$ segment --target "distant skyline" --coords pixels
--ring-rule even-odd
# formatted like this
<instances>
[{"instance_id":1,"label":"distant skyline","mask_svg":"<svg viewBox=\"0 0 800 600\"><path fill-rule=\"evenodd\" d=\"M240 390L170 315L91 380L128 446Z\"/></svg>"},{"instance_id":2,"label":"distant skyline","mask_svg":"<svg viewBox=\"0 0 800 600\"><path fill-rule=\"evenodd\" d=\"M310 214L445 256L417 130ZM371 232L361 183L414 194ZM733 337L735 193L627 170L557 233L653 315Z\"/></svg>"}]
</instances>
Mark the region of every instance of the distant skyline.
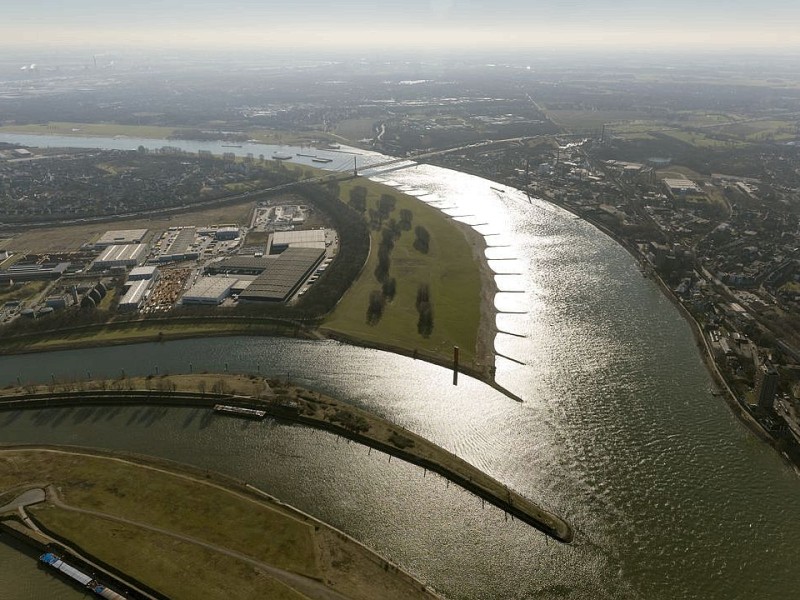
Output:
<instances>
[{"instance_id":1,"label":"distant skyline","mask_svg":"<svg viewBox=\"0 0 800 600\"><path fill-rule=\"evenodd\" d=\"M371 48L417 50L431 49L602 48L638 48L680 50L751 49L796 50L800 48L800 3L796 0L674 0L665 3L652 0L492 0L408 0L404 1L314 0L275 3L261 0L196 0L192 1L144 0L122 4L113 0L28 0L6 4L1 11L0 46L40 47L50 50L58 46L112 48L147 47L201 49L313 48L350 49Z\"/></svg>"}]
</instances>

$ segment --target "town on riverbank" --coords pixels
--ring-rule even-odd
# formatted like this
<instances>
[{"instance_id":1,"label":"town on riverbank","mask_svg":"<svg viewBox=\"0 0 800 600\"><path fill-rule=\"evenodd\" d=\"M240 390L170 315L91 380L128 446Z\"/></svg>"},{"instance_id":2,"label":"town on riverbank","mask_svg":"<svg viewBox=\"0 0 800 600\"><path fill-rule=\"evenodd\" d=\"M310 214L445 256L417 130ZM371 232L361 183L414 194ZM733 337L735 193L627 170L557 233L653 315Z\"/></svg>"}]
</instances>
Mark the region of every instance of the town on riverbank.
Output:
<instances>
[{"instance_id":1,"label":"town on riverbank","mask_svg":"<svg viewBox=\"0 0 800 600\"><path fill-rule=\"evenodd\" d=\"M640 148L624 136L615 137L604 129L585 135L552 136L489 150L468 151L440 156L435 163L465 170L523 190L530 197L551 202L585 219L616 240L637 259L642 276L652 278L689 321L720 392L745 424L795 465L800 466L800 333L798 317L798 215L793 202L800 183L791 169L775 168L760 178L745 175L702 172L710 164L721 169L727 164L721 151L704 163L690 151L679 158L647 156L659 146L652 144ZM784 154L797 154L793 146L740 149L749 161L735 170L748 174Z\"/></svg>"}]
</instances>

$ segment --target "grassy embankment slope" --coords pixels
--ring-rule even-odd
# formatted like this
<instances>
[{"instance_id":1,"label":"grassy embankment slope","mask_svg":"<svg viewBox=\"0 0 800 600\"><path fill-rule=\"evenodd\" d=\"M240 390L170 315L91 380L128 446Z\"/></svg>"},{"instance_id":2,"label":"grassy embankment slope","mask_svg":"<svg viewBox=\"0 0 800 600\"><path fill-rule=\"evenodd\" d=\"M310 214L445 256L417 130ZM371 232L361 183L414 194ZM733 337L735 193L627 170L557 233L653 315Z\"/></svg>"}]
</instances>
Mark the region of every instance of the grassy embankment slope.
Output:
<instances>
[{"instance_id":1,"label":"grassy embankment slope","mask_svg":"<svg viewBox=\"0 0 800 600\"><path fill-rule=\"evenodd\" d=\"M396 207L390 217L399 220L399 212L406 208L413 213L412 230L402 232L391 253L390 277L396 277L397 291L393 300L387 303L382 318L374 325L367 323L367 311L370 292L382 289L374 274L377 265L381 231L371 231L371 251L364 270L323 325L323 329L380 344L385 344L409 351L419 350L420 355L431 354L446 360L452 357L452 348L455 344L461 348L462 363L467 364L474 361L481 313L481 284L480 269L473 254L475 250L460 227L442 213L414 198L383 185L362 178L341 183L341 199L346 202L351 188L358 185L366 187L368 209L375 209L381 194L388 193L396 198ZM429 284L435 324L428 338L418 332L417 325L419 315L416 306L417 291L420 283ZM420 225L429 231L431 239L429 251L424 254L413 247L415 236L413 228Z\"/></svg>"},{"instance_id":2,"label":"grassy embankment slope","mask_svg":"<svg viewBox=\"0 0 800 600\"><path fill-rule=\"evenodd\" d=\"M228 489L207 476L172 471L159 464L143 464L107 457L67 452L27 449L0 450L0 491L24 485L52 484L58 491L60 501L69 506L131 521L126 523L99 516L77 513L49 502L29 509L30 514L49 530L141 582L173 599L273 598L279 600L300 600L308 597L294 589L292 578L280 573L268 573L241 559L178 537L144 528L142 524L229 550L281 570L323 582L348 598L432 598L407 578L398 577L383 569L382 561L351 542L340 538L321 524L285 506L243 490ZM6 494L4 501L15 494Z\"/></svg>"},{"instance_id":3,"label":"grassy embankment slope","mask_svg":"<svg viewBox=\"0 0 800 600\"><path fill-rule=\"evenodd\" d=\"M274 335L283 336L304 335L292 324L269 319L233 318L222 316L218 318L192 318L180 319L167 317L157 320L123 321L97 324L62 330L57 332L49 331L13 337L5 339L0 338L0 351L9 353L36 352L98 346L118 345L189 338L240 335Z\"/></svg>"}]
</instances>

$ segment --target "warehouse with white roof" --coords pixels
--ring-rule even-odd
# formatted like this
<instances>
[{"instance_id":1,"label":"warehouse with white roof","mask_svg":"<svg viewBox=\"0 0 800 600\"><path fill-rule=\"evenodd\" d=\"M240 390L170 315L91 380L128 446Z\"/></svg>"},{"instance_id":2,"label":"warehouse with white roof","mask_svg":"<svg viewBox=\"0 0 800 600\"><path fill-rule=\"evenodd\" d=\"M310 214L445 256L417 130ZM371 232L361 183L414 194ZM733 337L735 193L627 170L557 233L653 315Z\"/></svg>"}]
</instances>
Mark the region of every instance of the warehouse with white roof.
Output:
<instances>
[{"instance_id":1,"label":"warehouse with white roof","mask_svg":"<svg viewBox=\"0 0 800 600\"><path fill-rule=\"evenodd\" d=\"M218 305L226 298L230 295L231 288L238 282L236 278L208 276L198 278L196 282L182 297L181 303L185 305L195 304L212 305Z\"/></svg>"},{"instance_id":2,"label":"warehouse with white roof","mask_svg":"<svg viewBox=\"0 0 800 600\"><path fill-rule=\"evenodd\" d=\"M111 245L101 252L100 256L93 262L93 268L98 269L102 269L120 267L133 267L141 263L147 252L147 246L139 244L130 244L126 245Z\"/></svg>"}]
</instances>

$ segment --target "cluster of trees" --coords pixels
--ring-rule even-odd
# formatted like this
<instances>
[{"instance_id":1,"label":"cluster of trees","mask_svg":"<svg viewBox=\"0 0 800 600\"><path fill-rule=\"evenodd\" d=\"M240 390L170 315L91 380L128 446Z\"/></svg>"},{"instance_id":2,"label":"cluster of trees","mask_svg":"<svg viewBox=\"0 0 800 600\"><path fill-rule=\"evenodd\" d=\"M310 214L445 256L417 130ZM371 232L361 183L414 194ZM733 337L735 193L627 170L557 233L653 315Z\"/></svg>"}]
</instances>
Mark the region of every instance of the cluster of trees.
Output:
<instances>
[{"instance_id":1,"label":"cluster of trees","mask_svg":"<svg viewBox=\"0 0 800 600\"><path fill-rule=\"evenodd\" d=\"M388 277L391 263L390 254L394 247L395 239L400 236L396 228L388 227L382 230L380 243L378 249L378 264L374 272L376 279L380 282L384 282Z\"/></svg>"},{"instance_id":2,"label":"cluster of trees","mask_svg":"<svg viewBox=\"0 0 800 600\"><path fill-rule=\"evenodd\" d=\"M381 232L381 239L378 249L378 262L374 274L376 278L381 284L380 290L374 290L370 295L367 310L367 323L376 324L382 316L386 304L394 299L397 289L397 283L395 278L390 276L391 260L390 256L396 241L401 235L403 230L409 230L413 215L410 210L405 209L401 211L401 223L391 218ZM391 214L395 210L396 201L395 197L388 194L382 194L378 202L377 209L371 211L371 223L381 225Z\"/></svg>"},{"instance_id":3,"label":"cluster of trees","mask_svg":"<svg viewBox=\"0 0 800 600\"><path fill-rule=\"evenodd\" d=\"M329 217L332 227L338 231L340 248L336 259L330 265L323 276L308 290L299 304L300 309L315 316L321 316L331 311L359 274L368 256L370 243L368 229L366 223L354 213L353 209L342 202L325 187L309 183L299 185L296 190Z\"/></svg>"},{"instance_id":4,"label":"cluster of trees","mask_svg":"<svg viewBox=\"0 0 800 600\"><path fill-rule=\"evenodd\" d=\"M386 303L386 299L380 290L373 290L369 296L367 312L367 323L371 325L375 325L383 315Z\"/></svg>"},{"instance_id":5,"label":"cluster of trees","mask_svg":"<svg viewBox=\"0 0 800 600\"><path fill-rule=\"evenodd\" d=\"M430 240L430 235L426 228L420 225L415 228L415 240L413 245L416 250L423 253L427 254L429 250Z\"/></svg>"},{"instance_id":6,"label":"cluster of trees","mask_svg":"<svg viewBox=\"0 0 800 600\"><path fill-rule=\"evenodd\" d=\"M421 283L418 288L416 300L416 307L419 314L417 329L419 333L425 337L429 337L433 330L434 323L433 316L433 309L429 286L427 283Z\"/></svg>"},{"instance_id":7,"label":"cluster of trees","mask_svg":"<svg viewBox=\"0 0 800 600\"><path fill-rule=\"evenodd\" d=\"M350 190L348 203L351 208L362 215L367 211L367 191L365 187L361 186L355 186Z\"/></svg>"},{"instance_id":8,"label":"cluster of trees","mask_svg":"<svg viewBox=\"0 0 800 600\"><path fill-rule=\"evenodd\" d=\"M409 231L412 226L413 214L411 210L407 209L401 209L399 213L400 220L399 223L400 227L405 231Z\"/></svg>"}]
</instances>

